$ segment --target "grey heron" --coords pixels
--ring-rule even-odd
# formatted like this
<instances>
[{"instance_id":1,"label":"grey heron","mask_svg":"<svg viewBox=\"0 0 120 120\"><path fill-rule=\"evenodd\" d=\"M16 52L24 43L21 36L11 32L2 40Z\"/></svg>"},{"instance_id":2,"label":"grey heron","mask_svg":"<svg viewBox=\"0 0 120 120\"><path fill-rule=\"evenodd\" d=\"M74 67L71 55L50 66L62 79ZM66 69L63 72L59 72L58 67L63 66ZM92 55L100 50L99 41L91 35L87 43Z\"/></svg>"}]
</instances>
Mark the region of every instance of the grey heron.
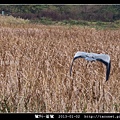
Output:
<instances>
[{"instance_id":1,"label":"grey heron","mask_svg":"<svg viewBox=\"0 0 120 120\"><path fill-rule=\"evenodd\" d=\"M78 58L84 58L88 61L92 61L90 62L95 61L97 61L95 60L102 62L105 66L106 64L106 82L108 80L110 72L111 64L110 56L108 54L104 54L90 53L78 51L74 56L70 70L70 75L71 77L72 68L74 60L76 60Z\"/></svg>"}]
</instances>

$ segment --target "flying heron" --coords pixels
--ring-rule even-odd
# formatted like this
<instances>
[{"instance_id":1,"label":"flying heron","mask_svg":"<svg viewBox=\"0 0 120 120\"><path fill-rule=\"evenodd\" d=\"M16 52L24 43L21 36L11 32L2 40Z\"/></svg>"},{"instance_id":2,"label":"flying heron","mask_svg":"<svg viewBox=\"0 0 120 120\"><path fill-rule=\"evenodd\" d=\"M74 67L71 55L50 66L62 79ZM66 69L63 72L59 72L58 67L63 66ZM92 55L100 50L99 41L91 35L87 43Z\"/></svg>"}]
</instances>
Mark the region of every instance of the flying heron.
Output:
<instances>
[{"instance_id":1,"label":"flying heron","mask_svg":"<svg viewBox=\"0 0 120 120\"><path fill-rule=\"evenodd\" d=\"M74 60L76 60L78 58L84 58L88 61L92 61L90 62L95 61L96 61L96 60L101 62L105 64L106 66L106 82L108 80L110 72L111 65L110 56L106 54L100 54L94 53L90 53L78 51L75 55L73 59L72 64L70 70L70 75L71 77L72 68Z\"/></svg>"}]
</instances>

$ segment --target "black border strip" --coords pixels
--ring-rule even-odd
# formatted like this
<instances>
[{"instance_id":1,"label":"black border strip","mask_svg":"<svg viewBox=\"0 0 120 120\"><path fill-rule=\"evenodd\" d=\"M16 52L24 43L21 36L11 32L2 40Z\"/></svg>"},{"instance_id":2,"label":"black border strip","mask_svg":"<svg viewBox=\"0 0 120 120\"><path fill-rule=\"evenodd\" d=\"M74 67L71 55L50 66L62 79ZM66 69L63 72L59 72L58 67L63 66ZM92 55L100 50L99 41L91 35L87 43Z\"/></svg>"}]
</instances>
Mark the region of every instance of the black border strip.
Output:
<instances>
[{"instance_id":1,"label":"black border strip","mask_svg":"<svg viewBox=\"0 0 120 120\"><path fill-rule=\"evenodd\" d=\"M120 4L120 1L116 0L111 0L107 1L103 0L70 0L72 1L68 0L70 1L66 0L56 0L58 1L52 0L32 0L34 1L26 0L14 0L16 1L11 0L7 1L8 0L4 1L6 0L1 0L1 2L0 0L1 4Z\"/></svg>"},{"instance_id":2,"label":"black border strip","mask_svg":"<svg viewBox=\"0 0 120 120\"><path fill-rule=\"evenodd\" d=\"M120 113L8 113L4 114L6 113L2 113L0 114L0 118L1 120L6 119L10 119L8 120L12 119L10 120L17 119L27 119L25 120L30 119L28 120L33 119L35 120L36 119L49 119L47 118L56 119L61 119L65 118L74 119L109 119L107 118L111 119L115 119L113 120L118 119L120 119Z\"/></svg>"}]
</instances>

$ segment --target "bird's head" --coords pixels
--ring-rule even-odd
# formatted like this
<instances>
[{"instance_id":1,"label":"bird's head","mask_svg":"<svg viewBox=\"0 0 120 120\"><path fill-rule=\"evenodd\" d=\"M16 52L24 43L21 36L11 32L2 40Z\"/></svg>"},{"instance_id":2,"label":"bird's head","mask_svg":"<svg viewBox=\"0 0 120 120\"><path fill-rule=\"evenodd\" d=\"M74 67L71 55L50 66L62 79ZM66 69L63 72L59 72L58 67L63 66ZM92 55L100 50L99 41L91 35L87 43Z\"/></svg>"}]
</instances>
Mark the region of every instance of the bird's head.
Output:
<instances>
[{"instance_id":1,"label":"bird's head","mask_svg":"<svg viewBox=\"0 0 120 120\"><path fill-rule=\"evenodd\" d=\"M86 56L86 52L83 52L79 51L74 55L74 59L78 58L79 57L85 58Z\"/></svg>"}]
</instances>

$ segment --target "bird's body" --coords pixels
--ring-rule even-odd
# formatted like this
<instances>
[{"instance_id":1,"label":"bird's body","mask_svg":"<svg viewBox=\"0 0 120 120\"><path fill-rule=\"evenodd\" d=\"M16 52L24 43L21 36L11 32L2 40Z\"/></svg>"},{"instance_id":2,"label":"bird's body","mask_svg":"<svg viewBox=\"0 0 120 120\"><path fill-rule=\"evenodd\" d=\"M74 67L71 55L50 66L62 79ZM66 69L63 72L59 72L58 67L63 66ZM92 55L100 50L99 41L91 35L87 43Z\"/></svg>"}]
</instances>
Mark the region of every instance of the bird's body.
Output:
<instances>
[{"instance_id":1,"label":"bird's body","mask_svg":"<svg viewBox=\"0 0 120 120\"><path fill-rule=\"evenodd\" d=\"M110 57L110 56L106 54L102 54L92 53L82 52L78 51L75 55L73 59L72 64L70 70L70 76L72 71L72 66L75 59L80 58L84 58L88 61L92 61L90 62L95 61L99 61L105 64L106 66L106 81L107 81L109 77L111 64Z\"/></svg>"}]
</instances>

